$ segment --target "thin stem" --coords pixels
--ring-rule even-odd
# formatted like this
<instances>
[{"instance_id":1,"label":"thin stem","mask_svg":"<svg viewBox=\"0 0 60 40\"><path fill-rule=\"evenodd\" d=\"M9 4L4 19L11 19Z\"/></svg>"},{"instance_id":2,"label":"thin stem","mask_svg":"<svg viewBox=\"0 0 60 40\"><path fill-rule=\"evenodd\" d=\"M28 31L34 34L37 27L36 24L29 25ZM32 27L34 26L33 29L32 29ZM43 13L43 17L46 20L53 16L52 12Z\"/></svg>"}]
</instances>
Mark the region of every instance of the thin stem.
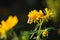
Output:
<instances>
[{"instance_id":1,"label":"thin stem","mask_svg":"<svg viewBox=\"0 0 60 40\"><path fill-rule=\"evenodd\" d=\"M16 34L13 30L11 30L13 33L14 37L17 37L14 39L11 40L18 40L18 38Z\"/></svg>"},{"instance_id":2,"label":"thin stem","mask_svg":"<svg viewBox=\"0 0 60 40\"><path fill-rule=\"evenodd\" d=\"M37 20L37 24L34 30L34 32L38 29L38 25L39 26L39 30L41 30L41 25L42 27L43 20L41 19L39 23ZM38 35L36 39L37 40L41 39L40 38L39 36L41 35L37 34ZM31 38L30 36L30 40L34 35L35 33L32 33Z\"/></svg>"},{"instance_id":3,"label":"thin stem","mask_svg":"<svg viewBox=\"0 0 60 40\"><path fill-rule=\"evenodd\" d=\"M38 25L39 27L39 32L41 29L41 27L44 20L42 19L41 19ZM36 40L40 40L40 35L41 34L37 33L37 37Z\"/></svg>"},{"instance_id":4,"label":"thin stem","mask_svg":"<svg viewBox=\"0 0 60 40\"><path fill-rule=\"evenodd\" d=\"M35 32L38 28L38 24L37 24L34 30ZM31 39L35 33L33 33L30 38Z\"/></svg>"},{"instance_id":5,"label":"thin stem","mask_svg":"<svg viewBox=\"0 0 60 40\"><path fill-rule=\"evenodd\" d=\"M42 19L41 18L39 25L39 30L41 30L41 26L42 26L44 20Z\"/></svg>"}]
</instances>

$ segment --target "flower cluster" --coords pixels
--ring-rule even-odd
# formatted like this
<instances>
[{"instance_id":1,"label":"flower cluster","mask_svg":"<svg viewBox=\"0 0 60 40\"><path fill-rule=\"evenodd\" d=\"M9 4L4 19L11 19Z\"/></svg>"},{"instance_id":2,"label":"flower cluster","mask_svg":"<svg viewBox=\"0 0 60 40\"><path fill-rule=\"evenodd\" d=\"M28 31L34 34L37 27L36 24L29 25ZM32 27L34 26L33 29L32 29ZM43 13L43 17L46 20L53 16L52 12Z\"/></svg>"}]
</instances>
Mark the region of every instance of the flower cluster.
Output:
<instances>
[{"instance_id":1,"label":"flower cluster","mask_svg":"<svg viewBox=\"0 0 60 40\"><path fill-rule=\"evenodd\" d=\"M27 23L31 24L32 22L37 23L35 28L34 31L35 32L34 34L33 32L31 38L32 38L35 33L38 34L37 35L35 38L36 40L40 40L40 37L42 33L42 38L48 37L48 31L49 29L48 28L42 29L42 25L44 22L48 22L49 19L53 19L55 17L54 12L53 10L46 8L42 11L43 10L36 11L38 10L34 10L30 12L29 12L28 16L28 20ZM44 12L43 13L43 11L44 11Z\"/></svg>"},{"instance_id":2,"label":"flower cluster","mask_svg":"<svg viewBox=\"0 0 60 40\"><path fill-rule=\"evenodd\" d=\"M44 19L47 21L48 21L49 17L54 17L53 14L52 10L51 10L47 8L46 7L44 12L47 14L45 14L41 11L43 10L36 11L38 10L34 10L30 12L29 11L28 18L29 18L27 22L27 23L32 24L30 23L37 21L35 20Z\"/></svg>"},{"instance_id":3,"label":"flower cluster","mask_svg":"<svg viewBox=\"0 0 60 40\"><path fill-rule=\"evenodd\" d=\"M0 26L0 38L6 37L6 32L13 28L18 22L18 20L17 16L12 17L14 16L9 16L7 20L6 21L2 20Z\"/></svg>"}]
</instances>

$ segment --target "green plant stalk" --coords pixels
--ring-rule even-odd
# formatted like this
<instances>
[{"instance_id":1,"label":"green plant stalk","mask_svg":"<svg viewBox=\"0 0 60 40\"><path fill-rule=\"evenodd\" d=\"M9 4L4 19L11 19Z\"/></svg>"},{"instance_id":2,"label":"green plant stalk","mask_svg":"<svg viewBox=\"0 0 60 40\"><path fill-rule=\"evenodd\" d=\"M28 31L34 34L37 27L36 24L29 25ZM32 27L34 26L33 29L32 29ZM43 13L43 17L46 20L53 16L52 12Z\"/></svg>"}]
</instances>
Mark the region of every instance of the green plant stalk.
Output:
<instances>
[{"instance_id":1,"label":"green plant stalk","mask_svg":"<svg viewBox=\"0 0 60 40\"><path fill-rule=\"evenodd\" d=\"M37 25L36 25L34 30L35 32L38 28L39 23L37 21ZM32 33L31 37L29 38L31 39L35 33Z\"/></svg>"},{"instance_id":2,"label":"green plant stalk","mask_svg":"<svg viewBox=\"0 0 60 40\"><path fill-rule=\"evenodd\" d=\"M12 29L11 31L13 32L13 36L14 35L12 40L18 40L18 38L16 34Z\"/></svg>"},{"instance_id":3,"label":"green plant stalk","mask_svg":"<svg viewBox=\"0 0 60 40\"><path fill-rule=\"evenodd\" d=\"M36 40L40 40L40 39L41 27L43 23L44 19L41 19L38 25L39 27L38 31L40 32L37 32L37 35Z\"/></svg>"}]
</instances>

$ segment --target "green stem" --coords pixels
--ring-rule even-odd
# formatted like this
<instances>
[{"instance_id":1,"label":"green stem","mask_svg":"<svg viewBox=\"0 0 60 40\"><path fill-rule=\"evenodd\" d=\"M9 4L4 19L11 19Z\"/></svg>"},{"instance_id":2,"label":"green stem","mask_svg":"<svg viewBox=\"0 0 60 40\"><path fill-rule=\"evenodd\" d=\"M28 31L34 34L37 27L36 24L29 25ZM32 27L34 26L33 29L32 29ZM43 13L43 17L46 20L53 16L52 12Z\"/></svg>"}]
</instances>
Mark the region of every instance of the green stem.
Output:
<instances>
[{"instance_id":1,"label":"green stem","mask_svg":"<svg viewBox=\"0 0 60 40\"><path fill-rule=\"evenodd\" d=\"M34 30L34 32L38 29L38 24L37 24ZM31 39L35 33L34 33L33 33L30 38Z\"/></svg>"},{"instance_id":2,"label":"green stem","mask_svg":"<svg viewBox=\"0 0 60 40\"><path fill-rule=\"evenodd\" d=\"M41 19L39 25L39 30L41 30L41 27L44 21L44 19Z\"/></svg>"},{"instance_id":3,"label":"green stem","mask_svg":"<svg viewBox=\"0 0 60 40\"><path fill-rule=\"evenodd\" d=\"M37 20L37 24L34 30L34 32L38 29L38 25L39 26L39 30L41 30L41 25L42 27L43 20L41 19L39 23ZM40 40L40 34L37 33L38 36L37 36L36 40ZM31 38L30 36L30 40L34 35L35 33L32 33Z\"/></svg>"},{"instance_id":4,"label":"green stem","mask_svg":"<svg viewBox=\"0 0 60 40\"><path fill-rule=\"evenodd\" d=\"M39 26L39 30L38 31L42 30L41 29L42 24L44 20L42 19L41 19L38 25ZM41 32L37 33L37 37L36 40L40 40L40 34L39 33Z\"/></svg>"},{"instance_id":5,"label":"green stem","mask_svg":"<svg viewBox=\"0 0 60 40\"><path fill-rule=\"evenodd\" d=\"M13 30L11 30L13 33L13 39L14 37L16 38L11 40L18 40L18 38L16 34Z\"/></svg>"}]
</instances>

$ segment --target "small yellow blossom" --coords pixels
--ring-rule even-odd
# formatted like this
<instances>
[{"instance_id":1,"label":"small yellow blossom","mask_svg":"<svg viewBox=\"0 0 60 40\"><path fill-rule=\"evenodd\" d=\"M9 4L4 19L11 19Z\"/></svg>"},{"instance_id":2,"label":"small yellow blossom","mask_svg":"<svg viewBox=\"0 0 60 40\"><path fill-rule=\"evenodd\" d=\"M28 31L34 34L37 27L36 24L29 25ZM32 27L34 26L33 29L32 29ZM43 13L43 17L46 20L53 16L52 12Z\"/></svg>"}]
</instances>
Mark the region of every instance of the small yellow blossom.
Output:
<instances>
[{"instance_id":1,"label":"small yellow blossom","mask_svg":"<svg viewBox=\"0 0 60 40\"><path fill-rule=\"evenodd\" d=\"M45 14L42 18L46 20L47 22L49 18L53 18L54 16L53 11L47 8L45 8Z\"/></svg>"},{"instance_id":2,"label":"small yellow blossom","mask_svg":"<svg viewBox=\"0 0 60 40\"><path fill-rule=\"evenodd\" d=\"M36 21L36 19L38 15L37 16L38 12L37 10L32 10L34 11L29 12L28 16L29 18L27 23L31 24L35 19Z\"/></svg>"},{"instance_id":3,"label":"small yellow blossom","mask_svg":"<svg viewBox=\"0 0 60 40\"><path fill-rule=\"evenodd\" d=\"M49 18L54 18L54 14L53 11L47 8L45 8L45 15L41 17L43 18L41 19L45 19L45 21L48 21Z\"/></svg>"},{"instance_id":4,"label":"small yellow blossom","mask_svg":"<svg viewBox=\"0 0 60 40\"><path fill-rule=\"evenodd\" d=\"M52 17L53 19L54 15L53 11L47 8L45 8L47 18L48 17Z\"/></svg>"},{"instance_id":5,"label":"small yellow blossom","mask_svg":"<svg viewBox=\"0 0 60 40\"><path fill-rule=\"evenodd\" d=\"M43 30L42 35L44 37L48 36L48 32L45 28L45 30Z\"/></svg>"},{"instance_id":6,"label":"small yellow blossom","mask_svg":"<svg viewBox=\"0 0 60 40\"><path fill-rule=\"evenodd\" d=\"M6 34L6 32L13 28L18 22L18 20L17 16L11 17L13 16L9 16L7 20L6 21L2 20L0 26L0 35L2 39Z\"/></svg>"},{"instance_id":7,"label":"small yellow blossom","mask_svg":"<svg viewBox=\"0 0 60 40\"><path fill-rule=\"evenodd\" d=\"M41 9L39 12L36 10L32 10L34 11L29 12L28 17L29 17L28 22L30 24L34 21L39 20L40 17L41 19L44 15L44 14Z\"/></svg>"}]
</instances>

